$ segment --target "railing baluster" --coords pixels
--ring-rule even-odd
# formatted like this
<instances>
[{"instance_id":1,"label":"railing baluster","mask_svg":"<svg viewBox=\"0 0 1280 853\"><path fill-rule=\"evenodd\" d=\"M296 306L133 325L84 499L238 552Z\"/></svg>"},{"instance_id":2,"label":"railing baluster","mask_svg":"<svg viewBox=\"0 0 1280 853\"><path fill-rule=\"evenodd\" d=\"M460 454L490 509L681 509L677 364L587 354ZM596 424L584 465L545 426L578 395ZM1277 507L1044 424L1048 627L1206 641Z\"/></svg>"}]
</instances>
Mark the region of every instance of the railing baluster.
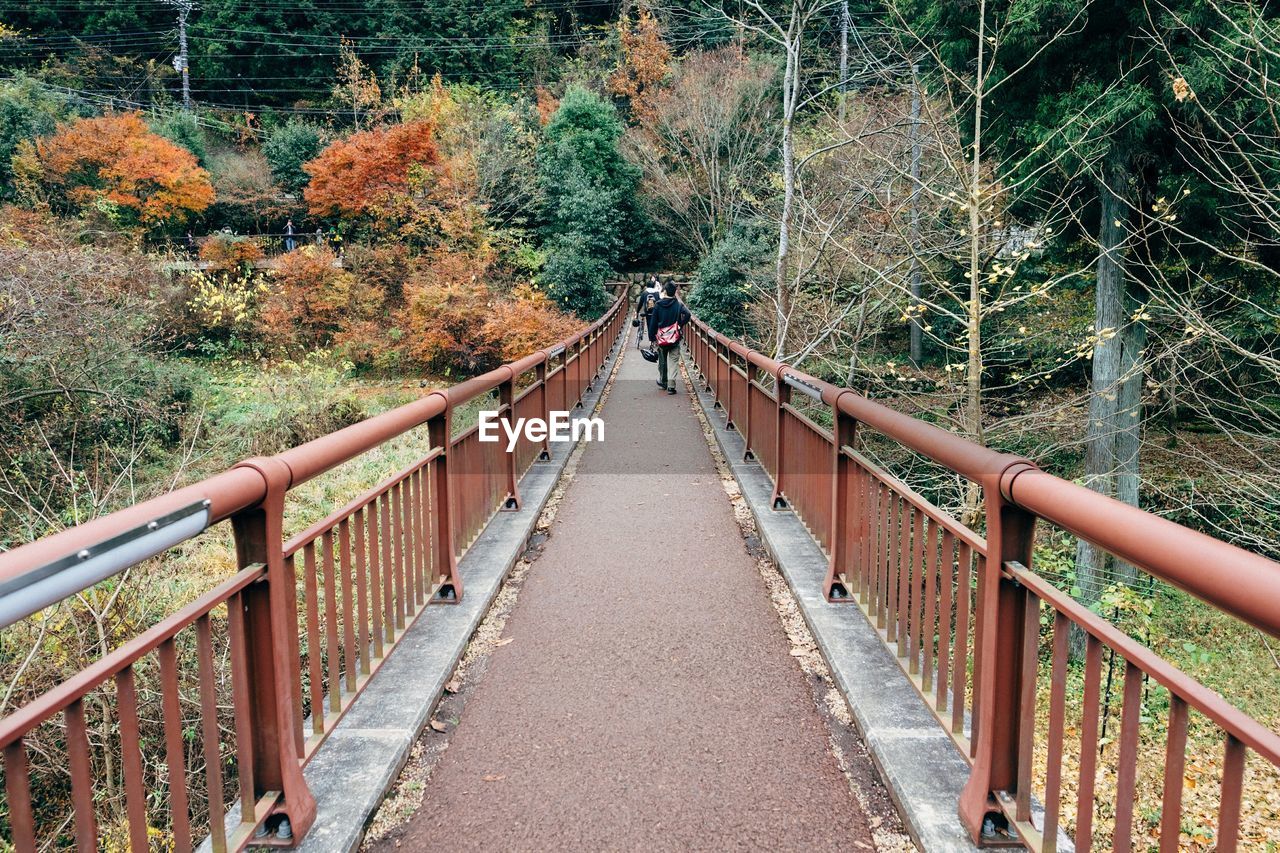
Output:
<instances>
[{"instance_id":1,"label":"railing baluster","mask_svg":"<svg viewBox=\"0 0 1280 853\"><path fill-rule=\"evenodd\" d=\"M1113 839L1113 850L1130 850L1132 846L1132 826L1136 788L1136 769L1138 754L1139 722L1141 715L1141 694L1143 679L1143 672L1131 663L1125 662L1123 701L1115 799L1116 812Z\"/></svg>"},{"instance_id":2,"label":"railing baluster","mask_svg":"<svg viewBox=\"0 0 1280 853\"><path fill-rule=\"evenodd\" d=\"M29 767L23 739L19 738L4 748L5 793L9 809L9 820L12 839L15 849L21 851L36 849L35 823L31 799Z\"/></svg>"},{"instance_id":3,"label":"railing baluster","mask_svg":"<svg viewBox=\"0 0 1280 853\"><path fill-rule=\"evenodd\" d=\"M1234 853L1238 847L1242 799L1243 777L1245 766L1246 746L1239 740L1228 733L1225 740L1217 846L1218 853Z\"/></svg>"},{"instance_id":4,"label":"railing baluster","mask_svg":"<svg viewBox=\"0 0 1280 853\"><path fill-rule=\"evenodd\" d=\"M939 635L937 657L937 674L935 704L940 713L946 711L948 704L948 693L950 666L952 650L951 645L953 610L953 586L955 582L954 541L953 534L948 530L944 530L941 544L939 585L941 598L938 617Z\"/></svg>"},{"instance_id":5,"label":"railing baluster","mask_svg":"<svg viewBox=\"0 0 1280 853\"><path fill-rule=\"evenodd\" d=\"M383 589L384 565L381 559L379 528L379 498L375 498L366 509L365 514L369 560L370 606L372 625L373 655L379 659L384 658L387 626L391 624L389 590Z\"/></svg>"},{"instance_id":6,"label":"railing baluster","mask_svg":"<svg viewBox=\"0 0 1280 853\"><path fill-rule=\"evenodd\" d=\"M146 811L146 791L141 750L139 740L139 728L137 694L133 667L125 667L115 677L117 696L119 732L126 805L126 813L131 849L145 853L149 850L148 827Z\"/></svg>"},{"instance_id":7,"label":"railing baluster","mask_svg":"<svg viewBox=\"0 0 1280 853\"><path fill-rule=\"evenodd\" d=\"M1043 853L1052 853L1056 850L1060 810L1062 768L1065 722L1065 703L1070 627L1071 623L1062 612L1054 610L1049 721L1047 746L1043 836Z\"/></svg>"},{"instance_id":8,"label":"railing baluster","mask_svg":"<svg viewBox=\"0 0 1280 853\"><path fill-rule=\"evenodd\" d=\"M397 603L397 626L401 629L405 628L409 615L413 612L411 588L407 586L407 580L404 568L404 557L401 530L401 495L398 483L389 490L390 498L389 514L390 522L389 527L392 559L395 567L395 584Z\"/></svg>"},{"instance_id":9,"label":"railing baluster","mask_svg":"<svg viewBox=\"0 0 1280 853\"><path fill-rule=\"evenodd\" d=\"M92 769L83 701L78 699L67 706L64 715L68 753L68 761L72 784L72 796L77 847L83 853L92 853L98 849L97 823L93 795Z\"/></svg>"},{"instance_id":10,"label":"railing baluster","mask_svg":"<svg viewBox=\"0 0 1280 853\"><path fill-rule=\"evenodd\" d=\"M209 825L211 845L214 853L225 853L227 847L224 822L225 814L221 761L220 729L217 716L217 699L210 620L207 615L196 620L197 650L201 712L201 732L205 766L205 783L209 813Z\"/></svg>"},{"instance_id":11,"label":"railing baluster","mask_svg":"<svg viewBox=\"0 0 1280 853\"><path fill-rule=\"evenodd\" d=\"M330 711L336 715L342 712L341 652L339 642L338 605L338 588L335 570L334 539L332 531L326 531L322 538L323 585L325 596L325 627L327 654L327 683Z\"/></svg>"},{"instance_id":12,"label":"railing baluster","mask_svg":"<svg viewBox=\"0 0 1280 853\"><path fill-rule=\"evenodd\" d=\"M345 519L339 525L340 567L342 606L342 651L346 688L350 694L354 694L356 689L357 673L355 658L357 651L355 644L353 588L352 579L352 556L349 520Z\"/></svg>"},{"instance_id":13,"label":"railing baluster","mask_svg":"<svg viewBox=\"0 0 1280 853\"><path fill-rule=\"evenodd\" d=\"M923 580L925 565L924 555L926 542L924 530L924 513L917 507L913 514L913 527L911 545L911 573L908 580L911 606L908 615L909 638L908 643L909 664L908 669L909 674L918 674L920 670L920 660L923 635L923 596L925 587Z\"/></svg>"},{"instance_id":14,"label":"railing baluster","mask_svg":"<svg viewBox=\"0 0 1280 853\"><path fill-rule=\"evenodd\" d=\"M367 572L367 545L365 538L364 508L356 510L353 517L355 572L357 603L357 627L356 648L359 664L359 671L363 676L371 673L368 629L369 603L369 590Z\"/></svg>"},{"instance_id":15,"label":"railing baluster","mask_svg":"<svg viewBox=\"0 0 1280 853\"><path fill-rule=\"evenodd\" d=\"M934 668L934 650L937 637L936 626L938 552L938 525L926 519L928 529L925 546L926 560L924 582L924 616L922 630L922 691L927 697L933 686Z\"/></svg>"},{"instance_id":16,"label":"railing baluster","mask_svg":"<svg viewBox=\"0 0 1280 853\"><path fill-rule=\"evenodd\" d=\"M1180 847L1183 782L1185 769L1187 732L1188 728L1188 705L1179 697L1171 692L1170 697L1160 835L1160 853L1177 853Z\"/></svg>"},{"instance_id":17,"label":"railing baluster","mask_svg":"<svg viewBox=\"0 0 1280 853\"><path fill-rule=\"evenodd\" d=\"M241 593L236 593L227 601L229 648L234 722L242 820L250 820L254 814L256 798L252 724L250 710L252 696L249 678L249 658L245 628L244 605Z\"/></svg>"},{"instance_id":18,"label":"railing baluster","mask_svg":"<svg viewBox=\"0 0 1280 853\"><path fill-rule=\"evenodd\" d=\"M966 696L970 678L969 655L969 635L971 592L971 570L972 554L970 545L966 542L960 542L957 572L955 639L952 668L953 688L952 715L951 725L953 733L962 734L964 730L964 716L967 705ZM972 755L973 746L972 742L969 749Z\"/></svg>"},{"instance_id":19,"label":"railing baluster","mask_svg":"<svg viewBox=\"0 0 1280 853\"><path fill-rule=\"evenodd\" d=\"M165 747L165 758L170 796L170 817L174 846L177 851L188 851L192 849L192 836L190 827L189 806L184 749L184 721L182 717L177 649L173 638L160 644L158 648Z\"/></svg>"},{"instance_id":20,"label":"railing baluster","mask_svg":"<svg viewBox=\"0 0 1280 853\"><path fill-rule=\"evenodd\" d=\"M308 660L308 667L310 686L312 725L313 732L318 735L323 734L325 727L324 693L325 689L322 671L324 653L320 633L319 598L315 544L312 540L304 545L304 594L306 601Z\"/></svg>"},{"instance_id":21,"label":"railing baluster","mask_svg":"<svg viewBox=\"0 0 1280 853\"><path fill-rule=\"evenodd\" d=\"M1101 642L1089 634L1086 640L1084 690L1081 720L1081 744L1078 789L1075 845L1077 853L1088 853L1092 849L1093 815L1095 800L1095 784L1098 753L1098 741L1102 647Z\"/></svg>"},{"instance_id":22,"label":"railing baluster","mask_svg":"<svg viewBox=\"0 0 1280 853\"><path fill-rule=\"evenodd\" d=\"M1038 666L1039 616L1040 601L1031 591L1023 591L1024 598L1021 652L1020 656L1021 676L1019 680L1020 692L1018 699L1019 716L1015 805L1015 821L1029 821L1031 816L1031 786L1035 744L1036 693Z\"/></svg>"}]
</instances>

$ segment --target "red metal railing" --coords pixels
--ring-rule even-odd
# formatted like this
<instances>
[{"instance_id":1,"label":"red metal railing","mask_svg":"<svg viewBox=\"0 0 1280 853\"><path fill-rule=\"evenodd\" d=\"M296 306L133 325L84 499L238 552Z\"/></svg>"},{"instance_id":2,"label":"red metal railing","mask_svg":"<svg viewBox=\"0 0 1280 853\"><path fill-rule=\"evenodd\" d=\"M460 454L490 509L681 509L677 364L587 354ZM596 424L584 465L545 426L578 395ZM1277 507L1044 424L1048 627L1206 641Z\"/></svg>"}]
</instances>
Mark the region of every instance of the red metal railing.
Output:
<instances>
[{"instance_id":1,"label":"red metal railing","mask_svg":"<svg viewBox=\"0 0 1280 853\"><path fill-rule=\"evenodd\" d=\"M1074 849L1087 852L1098 842L1128 852L1134 842L1139 752L1157 751L1161 798L1157 834L1160 851L1179 850L1184 809L1184 771L1190 714L1219 737L1223 748L1214 845L1219 852L1261 844L1241 834L1242 787L1248 761L1280 785L1280 737L1046 581L1030 568L1035 523L1041 519L1274 636L1280 636L1280 565L1045 473L1028 460L988 449L774 361L717 333L695 318L686 344L706 386L774 483L774 508L793 508L829 557L826 598L859 605L972 767L958 809L974 841L986 845L1017 843L1052 852L1059 844L1064 806L1075 812ZM856 450L859 429L871 429L982 487L987 535L982 538ZM1124 671L1118 744L1100 752L1099 718L1103 652L1111 653ZM1069 634L1074 629L1085 636L1080 716L1067 724ZM1140 735L1144 689L1164 691L1169 704L1165 724ZM791 403L794 391L813 397L832 412L833 429L821 428ZM1104 770L1114 781L1114 798L1098 803L1096 780ZM1042 644L1048 653L1049 690L1037 690ZM1109 811L1110 838L1095 827L1102 805ZM1077 777L1067 786L1063 777L1073 768Z\"/></svg>"},{"instance_id":2,"label":"red metal railing","mask_svg":"<svg viewBox=\"0 0 1280 853\"><path fill-rule=\"evenodd\" d=\"M12 842L19 851L66 845L66 826L82 851L103 845L102 818L124 824L130 848L148 851L153 818L167 816L174 849L191 850L196 839L190 815L193 795L205 802L214 851L257 845L291 846L304 836L315 817L315 803L301 771L428 603L456 603L464 593L456 560L497 510L519 508L518 480L546 447L524 441L509 455L504 443L479 442L476 428L452 436L454 409L479 396L496 392L498 417L541 415L576 404L605 363L627 317L623 295L600 320L554 347L270 458L253 459L196 484L0 555L0 593L28 594L60 568L89 562L126 545L132 548L117 572L176 543L147 551L146 539L170 513L205 513L206 526L231 521L240 572L0 721L5 791ZM290 489L421 425L427 427L427 450L415 463L285 542L283 531L284 500ZM38 728L61 749L69 777L69 814L48 815L43 803L33 804L26 741ZM126 815L103 815L94 795L107 760L119 759ZM87 730L87 702L112 709L117 737ZM238 787L240 820L229 836L224 829L227 785ZM159 721L160 743L140 742L141 702L149 719ZM180 684L183 658L195 659L195 684ZM138 672L160 685L149 696L139 697ZM517 398L516 383L527 373L534 377Z\"/></svg>"}]
</instances>

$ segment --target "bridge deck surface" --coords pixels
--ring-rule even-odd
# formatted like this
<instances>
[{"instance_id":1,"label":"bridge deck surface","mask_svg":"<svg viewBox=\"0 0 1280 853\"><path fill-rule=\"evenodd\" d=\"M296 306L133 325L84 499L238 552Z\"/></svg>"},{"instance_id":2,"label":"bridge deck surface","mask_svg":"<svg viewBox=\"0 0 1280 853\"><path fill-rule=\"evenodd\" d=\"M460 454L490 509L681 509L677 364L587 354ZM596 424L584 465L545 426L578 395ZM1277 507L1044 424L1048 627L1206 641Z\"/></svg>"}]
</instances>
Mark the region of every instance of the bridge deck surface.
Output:
<instances>
[{"instance_id":1,"label":"bridge deck surface","mask_svg":"<svg viewBox=\"0 0 1280 853\"><path fill-rule=\"evenodd\" d=\"M604 408L605 441L587 444L545 545L505 626L510 643L496 648L427 784L422 805L410 822L386 840L402 849L478 850L873 849L868 824L830 750L827 731L741 537L688 396L668 396L656 387L654 366L641 360L631 342Z\"/></svg>"}]
</instances>

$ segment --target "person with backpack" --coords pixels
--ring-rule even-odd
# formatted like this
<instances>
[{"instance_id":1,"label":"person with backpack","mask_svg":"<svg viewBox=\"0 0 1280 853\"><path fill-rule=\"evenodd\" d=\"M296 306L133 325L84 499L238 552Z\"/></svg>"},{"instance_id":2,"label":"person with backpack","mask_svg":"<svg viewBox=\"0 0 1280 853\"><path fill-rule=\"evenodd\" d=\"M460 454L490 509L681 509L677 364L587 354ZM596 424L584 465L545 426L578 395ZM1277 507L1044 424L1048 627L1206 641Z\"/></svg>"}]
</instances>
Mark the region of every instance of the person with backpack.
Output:
<instances>
[{"instance_id":1,"label":"person with backpack","mask_svg":"<svg viewBox=\"0 0 1280 853\"><path fill-rule=\"evenodd\" d=\"M659 378L657 384L671 395L676 394L675 381L676 361L683 328L691 320L691 314L676 296L677 286L675 282L669 279L664 286L665 297L658 301L648 317L648 329L650 337L658 351Z\"/></svg>"},{"instance_id":2,"label":"person with backpack","mask_svg":"<svg viewBox=\"0 0 1280 853\"><path fill-rule=\"evenodd\" d=\"M662 296L661 287L657 276L651 276L649 284L641 293L637 301L635 312L635 318L639 331L637 335L637 343L638 347L642 345L650 314Z\"/></svg>"}]
</instances>

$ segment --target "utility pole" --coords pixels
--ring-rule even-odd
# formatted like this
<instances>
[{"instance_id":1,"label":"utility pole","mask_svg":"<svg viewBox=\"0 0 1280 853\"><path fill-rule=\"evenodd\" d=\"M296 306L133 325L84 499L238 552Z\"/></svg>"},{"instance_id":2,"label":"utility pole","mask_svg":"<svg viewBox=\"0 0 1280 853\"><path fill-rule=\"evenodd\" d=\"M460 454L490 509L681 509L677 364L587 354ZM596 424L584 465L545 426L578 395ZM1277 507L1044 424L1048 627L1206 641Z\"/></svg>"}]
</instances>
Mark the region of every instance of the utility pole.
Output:
<instances>
[{"instance_id":1,"label":"utility pole","mask_svg":"<svg viewBox=\"0 0 1280 853\"><path fill-rule=\"evenodd\" d=\"M843 0L842 4L840 21L841 37L840 62L840 77L839 122L843 126L845 119L847 82L848 76L848 36L851 22L848 4L848 0Z\"/></svg>"},{"instance_id":2,"label":"utility pole","mask_svg":"<svg viewBox=\"0 0 1280 853\"><path fill-rule=\"evenodd\" d=\"M913 313L910 330L909 356L912 363L918 367L922 359L921 277L919 257L920 216L918 202L920 194L920 167L921 151L920 128L921 98L918 74L918 64L912 64L912 97L910 130L911 158L910 240L912 247L910 282L911 302Z\"/></svg>"},{"instance_id":3,"label":"utility pole","mask_svg":"<svg viewBox=\"0 0 1280 853\"><path fill-rule=\"evenodd\" d=\"M188 18L195 5L194 0L163 0L166 4L175 8L178 13L178 24L179 52L173 63L174 69L181 74L182 84L183 107L188 113L191 109L187 31Z\"/></svg>"}]
</instances>

